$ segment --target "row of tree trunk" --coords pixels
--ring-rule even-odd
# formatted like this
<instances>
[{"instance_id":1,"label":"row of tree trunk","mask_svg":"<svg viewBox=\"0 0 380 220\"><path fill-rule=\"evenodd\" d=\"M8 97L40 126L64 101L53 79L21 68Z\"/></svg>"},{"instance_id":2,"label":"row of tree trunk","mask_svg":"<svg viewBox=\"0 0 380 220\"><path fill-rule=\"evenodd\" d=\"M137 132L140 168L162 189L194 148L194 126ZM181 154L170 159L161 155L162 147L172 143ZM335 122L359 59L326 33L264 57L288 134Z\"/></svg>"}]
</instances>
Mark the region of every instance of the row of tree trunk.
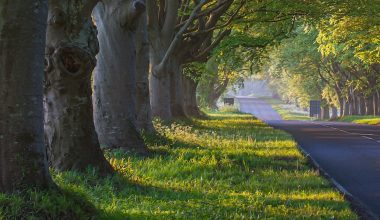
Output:
<instances>
[{"instance_id":1,"label":"row of tree trunk","mask_svg":"<svg viewBox=\"0 0 380 220\"><path fill-rule=\"evenodd\" d=\"M147 46L146 41L134 42L139 22L138 18L144 13L145 3L139 0L127 1L110 1L82 0L73 2L68 0L4 1L0 2L2 21L1 25L0 54L1 59L0 82L1 97L5 104L0 108L0 192L10 192L29 187L45 187L52 184L48 170L49 164L56 170L85 170L90 166L98 169L101 174L109 174L113 172L100 147L115 148L145 152L145 147L139 131L143 129L152 130L148 86L148 73L149 57L142 55ZM136 61L136 47L140 49L140 61ZM93 86L91 84L91 79L94 68ZM144 19L141 24L142 34L144 27ZM136 97L141 97L136 107ZM92 14L97 27L93 23Z\"/></svg>"},{"instance_id":2,"label":"row of tree trunk","mask_svg":"<svg viewBox=\"0 0 380 220\"><path fill-rule=\"evenodd\" d=\"M347 98L341 98L340 101L340 108L341 112L340 112L342 116L355 115L380 115L380 100L379 93L377 92L373 94L368 96L367 97L354 94Z\"/></svg>"},{"instance_id":3,"label":"row of tree trunk","mask_svg":"<svg viewBox=\"0 0 380 220\"><path fill-rule=\"evenodd\" d=\"M196 99L197 82L182 74L182 65L190 61L171 59L161 66L165 55L152 48L152 38L148 38L147 16L144 11L146 6L144 0L80 0L76 1L64 0L31 0L27 2L19 0L0 1L0 15L2 19L0 26L0 95L3 103L0 107L0 192L11 192L29 187L46 187L53 184L48 171L49 165L57 171L76 170L82 171L90 166L96 168L103 175L112 173L113 169L103 155L102 148L121 149L145 154L147 149L141 136L141 130L153 132L152 115L168 119L175 117L201 116Z\"/></svg>"},{"instance_id":4,"label":"row of tree trunk","mask_svg":"<svg viewBox=\"0 0 380 220\"><path fill-rule=\"evenodd\" d=\"M363 96L354 95L347 98L341 98L339 102L340 102L340 116L349 116L353 115L372 116L380 115L380 100L379 93L376 93L366 98ZM327 105L321 108L321 118L324 119L330 119L330 118L334 119L338 117L338 109L334 106L331 107Z\"/></svg>"}]
</instances>

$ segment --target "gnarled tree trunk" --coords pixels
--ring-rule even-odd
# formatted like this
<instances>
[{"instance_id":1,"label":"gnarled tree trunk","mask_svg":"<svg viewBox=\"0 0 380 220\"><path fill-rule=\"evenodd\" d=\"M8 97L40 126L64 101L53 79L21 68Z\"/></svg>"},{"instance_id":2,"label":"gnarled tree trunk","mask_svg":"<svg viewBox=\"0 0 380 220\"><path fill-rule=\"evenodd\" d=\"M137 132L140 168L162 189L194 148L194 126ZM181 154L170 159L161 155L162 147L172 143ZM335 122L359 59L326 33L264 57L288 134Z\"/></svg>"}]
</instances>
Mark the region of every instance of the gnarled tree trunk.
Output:
<instances>
[{"instance_id":1,"label":"gnarled tree trunk","mask_svg":"<svg viewBox=\"0 0 380 220\"><path fill-rule=\"evenodd\" d=\"M97 1L89 1L83 0L74 2L67 0L50 0L48 22L46 50L46 62L47 60L45 87L45 126L46 142L48 149L49 161L54 169L62 171L69 170L76 170L83 171L90 166L96 168L103 174L112 172L112 168L101 151L94 125L92 112L91 87L91 75L96 63L95 57L98 52L97 32L91 18L91 10L95 5Z\"/></svg>"},{"instance_id":2,"label":"gnarled tree trunk","mask_svg":"<svg viewBox=\"0 0 380 220\"><path fill-rule=\"evenodd\" d=\"M118 148L126 150L131 150L144 153L146 149L136 126L136 44L135 40L136 30L138 23L138 17L145 11L145 4L140 0L106 0L97 5L93 13L99 32L98 36L100 47L100 51L98 55L98 64L95 69L94 76L94 119L100 142L105 148Z\"/></svg>"},{"instance_id":3,"label":"gnarled tree trunk","mask_svg":"<svg viewBox=\"0 0 380 220\"><path fill-rule=\"evenodd\" d=\"M35 187L46 188L52 183L48 169L43 133L43 72L44 66L43 61L46 29L47 7L47 0L13 0L11 1L0 1L0 14L1 18L0 27L0 97L1 101L0 110L0 192L13 192L27 188Z\"/></svg>"},{"instance_id":4,"label":"gnarled tree trunk","mask_svg":"<svg viewBox=\"0 0 380 220\"><path fill-rule=\"evenodd\" d=\"M137 33L136 49L137 49L136 83L137 88L136 93L136 112L137 114L136 125L139 130L143 130L149 132L153 132L154 130L152 119L152 115L150 102L149 85L149 43L147 29L147 15L143 14L138 26Z\"/></svg>"}]
</instances>

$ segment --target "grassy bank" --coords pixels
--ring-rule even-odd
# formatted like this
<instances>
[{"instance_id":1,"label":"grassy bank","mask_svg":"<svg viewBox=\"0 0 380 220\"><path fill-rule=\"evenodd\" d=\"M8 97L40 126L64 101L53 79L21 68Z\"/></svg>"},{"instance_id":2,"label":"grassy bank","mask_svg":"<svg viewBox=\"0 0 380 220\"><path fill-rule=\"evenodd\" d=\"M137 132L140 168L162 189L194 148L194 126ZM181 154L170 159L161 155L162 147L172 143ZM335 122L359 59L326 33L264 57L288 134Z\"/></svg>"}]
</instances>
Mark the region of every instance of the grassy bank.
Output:
<instances>
[{"instance_id":1,"label":"grassy bank","mask_svg":"<svg viewBox=\"0 0 380 220\"><path fill-rule=\"evenodd\" d=\"M302 112L293 105L287 104L282 101L278 99L268 98L263 98L266 102L272 106L280 115L284 120L311 120L307 113L303 112Z\"/></svg>"},{"instance_id":2,"label":"grassy bank","mask_svg":"<svg viewBox=\"0 0 380 220\"><path fill-rule=\"evenodd\" d=\"M84 219L94 217L98 219L254 219L354 219L358 217L350 209L348 204L339 193L330 186L329 182L319 176L318 172L310 168L291 137L283 132L274 129L248 115L238 114L216 113L210 115L210 119L200 120L179 121L169 124L157 121L155 125L159 135L145 138L152 152L151 156L140 157L120 152L107 155L119 174L111 178L99 178L95 172L90 170L85 175L72 172L54 174L54 180L64 192L32 192L12 196L0 195L0 218L8 218L12 219L47 216L51 219L65 218L70 219Z\"/></svg>"},{"instance_id":3,"label":"grassy bank","mask_svg":"<svg viewBox=\"0 0 380 220\"><path fill-rule=\"evenodd\" d=\"M380 125L380 117L378 116L345 116L343 117L338 119L338 121L345 122L350 122L360 124L376 125Z\"/></svg>"}]
</instances>

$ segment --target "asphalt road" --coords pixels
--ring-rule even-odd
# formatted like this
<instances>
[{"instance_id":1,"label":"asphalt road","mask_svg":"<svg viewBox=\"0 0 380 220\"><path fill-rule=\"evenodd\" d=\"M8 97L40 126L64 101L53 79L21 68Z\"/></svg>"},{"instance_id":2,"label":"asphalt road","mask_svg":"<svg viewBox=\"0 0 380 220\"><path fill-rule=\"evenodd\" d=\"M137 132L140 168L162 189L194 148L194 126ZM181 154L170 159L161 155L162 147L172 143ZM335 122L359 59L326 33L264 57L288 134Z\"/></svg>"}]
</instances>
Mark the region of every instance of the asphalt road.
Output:
<instances>
[{"instance_id":1,"label":"asphalt road","mask_svg":"<svg viewBox=\"0 0 380 220\"><path fill-rule=\"evenodd\" d=\"M360 125L350 123L328 122L296 121L284 121L264 100L255 99L239 98L240 108L242 112L250 113L261 119L274 127L285 131L292 134L303 150L335 181L353 196L357 200L369 208L376 216L380 217L380 127L376 126Z\"/></svg>"}]
</instances>

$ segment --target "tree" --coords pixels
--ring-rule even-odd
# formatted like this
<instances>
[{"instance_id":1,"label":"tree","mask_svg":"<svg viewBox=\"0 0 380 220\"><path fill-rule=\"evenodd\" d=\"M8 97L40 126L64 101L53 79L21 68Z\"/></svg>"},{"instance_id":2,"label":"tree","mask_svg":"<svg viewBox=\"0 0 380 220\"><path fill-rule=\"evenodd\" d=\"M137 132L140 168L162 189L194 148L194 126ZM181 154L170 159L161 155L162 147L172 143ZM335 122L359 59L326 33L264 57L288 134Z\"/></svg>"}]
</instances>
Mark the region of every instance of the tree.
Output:
<instances>
[{"instance_id":1,"label":"tree","mask_svg":"<svg viewBox=\"0 0 380 220\"><path fill-rule=\"evenodd\" d=\"M48 27L47 32L46 55L47 64L45 82L45 130L50 164L57 170L84 170L89 166L95 167L102 173L110 173L112 169L101 151L93 120L91 94L92 96L91 81L91 75L96 63L95 57L99 50L96 27L93 24L91 17L92 10L97 3L97 0L83 0L74 2L67 0L49 0L49 6Z\"/></svg>"},{"instance_id":2,"label":"tree","mask_svg":"<svg viewBox=\"0 0 380 220\"><path fill-rule=\"evenodd\" d=\"M203 117L204 115L201 110L200 111L199 104L197 98L197 89L202 76L206 73L203 72L207 71L205 67L206 65L202 63L193 62L183 66L183 77L182 82L184 94L184 100L183 100L185 112L187 116L192 117Z\"/></svg>"},{"instance_id":3,"label":"tree","mask_svg":"<svg viewBox=\"0 0 380 220\"><path fill-rule=\"evenodd\" d=\"M242 5L245 1L221 0L211 1L206 0L196 1L171 1L159 0L161 1L148 0L148 27L151 45L151 69L150 86L152 98L152 111L154 116L159 116L165 119L169 119L173 116L186 116L183 106L182 65L192 62L202 60L207 61L209 53L225 36L229 34L229 30L219 31L215 37L213 37L216 30L219 30L229 25L241 7L231 9L231 14L226 14L234 3Z\"/></svg>"},{"instance_id":4,"label":"tree","mask_svg":"<svg viewBox=\"0 0 380 220\"><path fill-rule=\"evenodd\" d=\"M343 16L339 15L335 15L327 19L322 20L318 26L319 32L317 40L319 44L319 49L322 55L327 59L334 60L333 66L333 70L338 73L343 77L345 82L341 94L342 98L346 104L343 114L374 114L378 113L379 105L379 101L377 84L378 80L378 69L375 67L378 66L379 59L377 51L379 50L377 31L379 27L376 21L376 18L372 19L369 17L350 13Z\"/></svg>"},{"instance_id":5,"label":"tree","mask_svg":"<svg viewBox=\"0 0 380 220\"><path fill-rule=\"evenodd\" d=\"M111 148L118 148L140 152L146 151L143 141L136 127L136 44L135 40L138 23L138 18L142 15L145 10L145 3L141 0L105 0L97 5L93 13L96 25L99 31L98 37L100 45L100 51L98 57L98 63L95 69L94 76L94 93L93 97L94 105L94 116L96 129L98 133L100 142L104 147Z\"/></svg>"},{"instance_id":6,"label":"tree","mask_svg":"<svg viewBox=\"0 0 380 220\"><path fill-rule=\"evenodd\" d=\"M149 83L149 63L150 65L149 56L149 43L147 27L147 16L145 12L141 18L138 26L137 33L136 43L137 53L137 59L136 61L137 65L136 72L136 88L137 86L136 108L137 118L136 122L138 130L143 130L149 132L154 131L152 120L152 115L150 102Z\"/></svg>"},{"instance_id":7,"label":"tree","mask_svg":"<svg viewBox=\"0 0 380 220\"><path fill-rule=\"evenodd\" d=\"M322 95L322 92L328 84L323 79L322 72L325 70L321 67L324 65L321 55L318 51L318 47L315 43L316 36L318 33L315 29L311 28L310 30L304 26L300 26L292 33L296 34L291 38L282 40L280 45L273 47L269 51L268 58L263 68L267 79L272 86L275 86L282 98L288 101L295 103L304 108L309 107L309 100L321 100L323 109L322 113L322 117L327 118L329 117L329 104Z\"/></svg>"},{"instance_id":8,"label":"tree","mask_svg":"<svg viewBox=\"0 0 380 220\"><path fill-rule=\"evenodd\" d=\"M0 37L0 55L1 59L0 72L0 95L2 102L0 109L0 192L12 192L32 187L38 187L45 188L49 186L51 181L47 163L43 138L43 59L46 29L47 7L47 1L41 0L21 1L23 0L15 0L11 1L0 1L1 12Z\"/></svg>"}]
</instances>

